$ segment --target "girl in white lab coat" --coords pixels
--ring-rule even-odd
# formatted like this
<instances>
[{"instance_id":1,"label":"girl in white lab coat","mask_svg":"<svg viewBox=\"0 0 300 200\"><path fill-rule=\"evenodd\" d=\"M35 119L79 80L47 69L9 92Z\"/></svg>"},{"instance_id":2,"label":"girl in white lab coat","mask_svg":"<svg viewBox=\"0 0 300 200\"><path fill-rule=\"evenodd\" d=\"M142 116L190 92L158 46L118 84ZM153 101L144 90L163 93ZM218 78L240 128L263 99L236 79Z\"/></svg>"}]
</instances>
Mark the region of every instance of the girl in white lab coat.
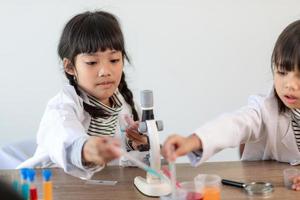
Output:
<instances>
[{"instance_id":1,"label":"girl in white lab coat","mask_svg":"<svg viewBox=\"0 0 300 200\"><path fill-rule=\"evenodd\" d=\"M177 156L188 155L193 165L199 165L213 155L225 148L232 147L236 147L241 144L245 144L242 160L276 160L282 162L287 162L300 161L300 20L298 20L288 26L280 35L275 45L272 56L272 69L274 77L274 88L268 96L253 96L249 98L249 104L235 112L224 115L213 121L206 124L187 137L183 137L179 135L171 135L165 142L162 150L165 157L169 160L175 160ZM294 177L293 189L300 190L300 177Z\"/></svg>"},{"instance_id":2,"label":"girl in white lab coat","mask_svg":"<svg viewBox=\"0 0 300 200\"><path fill-rule=\"evenodd\" d=\"M126 139L121 141L126 143L123 146L117 138L125 138L120 136L119 116L124 115L132 116L134 121L138 121L139 117L133 100L133 96L126 83L123 68L125 60L129 61L125 48L123 35L119 23L114 15L101 11L94 12L86 12L76 15L68 22L63 30L58 47L58 53L63 63L64 71L69 83L53 98L49 102L41 122L37 136L37 142L38 146L35 155L31 158L23 163L19 167L48 167L53 165L61 167L68 173L72 175L84 178L90 178L94 172L101 170L103 166L119 157L120 153L115 149L122 146L139 159L143 160L146 154L136 151L139 146L144 146L148 144L147 137L139 134L136 130L137 123L127 121L130 125L126 131ZM122 160L124 165L128 164L127 160Z\"/></svg>"}]
</instances>

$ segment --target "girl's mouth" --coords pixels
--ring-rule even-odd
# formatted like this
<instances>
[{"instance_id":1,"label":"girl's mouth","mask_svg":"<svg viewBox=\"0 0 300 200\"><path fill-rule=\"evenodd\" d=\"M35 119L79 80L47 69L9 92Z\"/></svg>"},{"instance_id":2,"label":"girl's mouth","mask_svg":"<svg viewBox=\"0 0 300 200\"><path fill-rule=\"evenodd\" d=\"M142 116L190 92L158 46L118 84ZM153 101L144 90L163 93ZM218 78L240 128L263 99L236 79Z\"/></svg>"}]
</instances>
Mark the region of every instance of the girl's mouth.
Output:
<instances>
[{"instance_id":1,"label":"girl's mouth","mask_svg":"<svg viewBox=\"0 0 300 200\"><path fill-rule=\"evenodd\" d=\"M105 81L98 84L99 85L109 85L115 83L112 81Z\"/></svg>"},{"instance_id":2,"label":"girl's mouth","mask_svg":"<svg viewBox=\"0 0 300 200\"><path fill-rule=\"evenodd\" d=\"M295 97L291 95L284 95L284 98L287 103L292 104L296 103L297 100L299 100Z\"/></svg>"},{"instance_id":3,"label":"girl's mouth","mask_svg":"<svg viewBox=\"0 0 300 200\"><path fill-rule=\"evenodd\" d=\"M97 84L97 85L104 89L106 89L111 88L114 84L114 82L112 81L104 81Z\"/></svg>"}]
</instances>

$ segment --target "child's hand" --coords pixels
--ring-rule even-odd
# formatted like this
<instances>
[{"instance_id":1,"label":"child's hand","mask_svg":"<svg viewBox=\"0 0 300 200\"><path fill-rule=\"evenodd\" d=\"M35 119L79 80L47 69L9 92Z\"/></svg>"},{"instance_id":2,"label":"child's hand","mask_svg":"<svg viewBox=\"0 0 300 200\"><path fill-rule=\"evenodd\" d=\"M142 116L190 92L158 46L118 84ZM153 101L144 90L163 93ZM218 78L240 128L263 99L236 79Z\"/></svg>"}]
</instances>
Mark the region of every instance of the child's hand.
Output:
<instances>
[{"instance_id":1,"label":"child's hand","mask_svg":"<svg viewBox=\"0 0 300 200\"><path fill-rule=\"evenodd\" d=\"M168 137L164 143L162 150L162 153L165 158L169 161L175 161L177 157L185 155L190 152L192 151L199 150L202 148L202 144L200 139L197 135L193 134L187 137L183 137L179 135L172 135Z\"/></svg>"},{"instance_id":2,"label":"child's hand","mask_svg":"<svg viewBox=\"0 0 300 200\"><path fill-rule=\"evenodd\" d=\"M137 121L133 121L132 118L128 117L125 118L129 126L126 129L126 135L128 138L128 139L132 140L132 146L135 150L139 148L136 148L140 145L148 144L147 136L143 135L140 134L138 130L139 122Z\"/></svg>"},{"instance_id":3,"label":"child's hand","mask_svg":"<svg viewBox=\"0 0 300 200\"><path fill-rule=\"evenodd\" d=\"M293 182L292 189L297 190L295 191L300 191L300 176L297 176L293 178Z\"/></svg>"},{"instance_id":4,"label":"child's hand","mask_svg":"<svg viewBox=\"0 0 300 200\"><path fill-rule=\"evenodd\" d=\"M86 163L95 164L101 166L121 156L121 152L117 149L120 148L120 141L114 138L99 136L91 136L86 142L83 147L82 154L83 162Z\"/></svg>"}]
</instances>

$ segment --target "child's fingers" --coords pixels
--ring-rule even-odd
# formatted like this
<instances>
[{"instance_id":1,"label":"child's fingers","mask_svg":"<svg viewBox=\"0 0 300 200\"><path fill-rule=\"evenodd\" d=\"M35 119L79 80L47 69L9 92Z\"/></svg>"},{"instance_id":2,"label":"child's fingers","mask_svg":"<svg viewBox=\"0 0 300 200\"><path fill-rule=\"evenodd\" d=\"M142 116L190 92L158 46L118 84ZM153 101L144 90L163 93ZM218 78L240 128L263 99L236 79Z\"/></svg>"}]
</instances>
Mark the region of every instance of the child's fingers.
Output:
<instances>
[{"instance_id":1,"label":"child's fingers","mask_svg":"<svg viewBox=\"0 0 300 200\"><path fill-rule=\"evenodd\" d=\"M107 153L111 159L113 159L117 158L121 156L121 152L120 148L121 147L111 146L107 148Z\"/></svg>"},{"instance_id":2,"label":"child's fingers","mask_svg":"<svg viewBox=\"0 0 300 200\"><path fill-rule=\"evenodd\" d=\"M172 145L171 143L172 147L168 150L170 151L171 150L170 154L171 153L174 155L170 155L171 158L175 160L177 158L175 157L183 156L187 154L192 151L195 145L193 139L192 141L190 137L175 136L171 139ZM174 149L172 153L172 148Z\"/></svg>"},{"instance_id":3,"label":"child's fingers","mask_svg":"<svg viewBox=\"0 0 300 200\"><path fill-rule=\"evenodd\" d=\"M293 178L293 183L296 184L300 185L300 176L297 176Z\"/></svg>"},{"instance_id":4,"label":"child's fingers","mask_svg":"<svg viewBox=\"0 0 300 200\"><path fill-rule=\"evenodd\" d=\"M292 187L293 190L300 191L300 184L293 184Z\"/></svg>"},{"instance_id":5,"label":"child's fingers","mask_svg":"<svg viewBox=\"0 0 300 200\"><path fill-rule=\"evenodd\" d=\"M139 140L137 141L141 140L141 135L139 135L139 133L130 132L126 132L126 135L129 139L134 140Z\"/></svg>"},{"instance_id":6,"label":"child's fingers","mask_svg":"<svg viewBox=\"0 0 300 200\"><path fill-rule=\"evenodd\" d=\"M104 157L115 157L119 155L120 153L119 149L121 145L119 140L115 138L107 137L101 137L102 145L100 152L105 155L101 155Z\"/></svg>"},{"instance_id":7,"label":"child's fingers","mask_svg":"<svg viewBox=\"0 0 300 200\"><path fill-rule=\"evenodd\" d=\"M129 125L126 129L126 132L133 132L139 134L138 127L138 125L139 127L138 122L133 122L133 123Z\"/></svg>"},{"instance_id":8,"label":"child's fingers","mask_svg":"<svg viewBox=\"0 0 300 200\"><path fill-rule=\"evenodd\" d=\"M106 137L99 137L91 136L84 145L83 154L83 160L87 161L88 162L92 162L98 165L102 165L109 161L118 157L120 153L111 149L116 149L120 148L120 141L114 138Z\"/></svg>"},{"instance_id":9,"label":"child's fingers","mask_svg":"<svg viewBox=\"0 0 300 200\"><path fill-rule=\"evenodd\" d=\"M93 162L98 165L101 166L102 166L106 163L103 157L102 156L98 156L96 157L95 157Z\"/></svg>"},{"instance_id":10,"label":"child's fingers","mask_svg":"<svg viewBox=\"0 0 300 200\"><path fill-rule=\"evenodd\" d=\"M187 144L183 142L180 146L179 144L178 147L175 151L174 153L176 156L177 157L183 156L190 152L188 146L187 148Z\"/></svg>"},{"instance_id":11,"label":"child's fingers","mask_svg":"<svg viewBox=\"0 0 300 200\"><path fill-rule=\"evenodd\" d=\"M295 191L300 191L300 176L297 176L293 178L293 182L292 189L297 190Z\"/></svg>"},{"instance_id":12,"label":"child's fingers","mask_svg":"<svg viewBox=\"0 0 300 200\"><path fill-rule=\"evenodd\" d=\"M121 156L121 153L120 144L117 142L113 143L110 143L105 145L103 151L101 152L102 154L101 156L104 158L105 162L108 162Z\"/></svg>"},{"instance_id":13,"label":"child's fingers","mask_svg":"<svg viewBox=\"0 0 300 200\"><path fill-rule=\"evenodd\" d=\"M133 128L127 128L125 132L128 133L133 133L137 135L141 135L140 134L137 129Z\"/></svg>"},{"instance_id":14,"label":"child's fingers","mask_svg":"<svg viewBox=\"0 0 300 200\"><path fill-rule=\"evenodd\" d=\"M136 123L130 125L126 128L126 132L129 131L130 131L134 132L139 133L138 128L139 125Z\"/></svg>"},{"instance_id":15,"label":"child's fingers","mask_svg":"<svg viewBox=\"0 0 300 200\"><path fill-rule=\"evenodd\" d=\"M162 152L165 158L170 161L174 161L176 158L176 154L173 153L175 149L176 152L176 147L178 146L179 136L175 135L170 135L172 136L169 136L166 140L163 145Z\"/></svg>"},{"instance_id":16,"label":"child's fingers","mask_svg":"<svg viewBox=\"0 0 300 200\"><path fill-rule=\"evenodd\" d=\"M131 140L132 140L137 143L143 144L147 144L147 137L144 135L140 135L140 133L131 132L127 132L129 133L126 133L126 136Z\"/></svg>"},{"instance_id":17,"label":"child's fingers","mask_svg":"<svg viewBox=\"0 0 300 200\"><path fill-rule=\"evenodd\" d=\"M175 136L172 136L174 135L170 136L165 140L163 145L161 149L161 151L164 157L168 160L169 160L169 154L173 139L171 138Z\"/></svg>"},{"instance_id":18,"label":"child's fingers","mask_svg":"<svg viewBox=\"0 0 300 200\"><path fill-rule=\"evenodd\" d=\"M117 146L121 146L121 142L119 138L116 138L108 136L106 137L107 136L103 136L101 137L97 136L102 144L100 145L106 145L110 146L112 145Z\"/></svg>"},{"instance_id":19,"label":"child's fingers","mask_svg":"<svg viewBox=\"0 0 300 200\"><path fill-rule=\"evenodd\" d=\"M124 118L127 123L131 126L131 125L135 124L134 120L128 115L125 115Z\"/></svg>"}]
</instances>

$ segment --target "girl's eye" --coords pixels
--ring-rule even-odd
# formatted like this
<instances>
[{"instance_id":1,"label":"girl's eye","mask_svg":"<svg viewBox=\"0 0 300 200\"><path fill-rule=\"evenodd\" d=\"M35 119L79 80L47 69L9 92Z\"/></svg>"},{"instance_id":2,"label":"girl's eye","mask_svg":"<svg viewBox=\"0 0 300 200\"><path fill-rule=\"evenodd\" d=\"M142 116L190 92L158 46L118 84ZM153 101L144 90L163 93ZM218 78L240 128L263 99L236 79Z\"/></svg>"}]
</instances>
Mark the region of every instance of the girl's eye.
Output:
<instances>
[{"instance_id":1,"label":"girl's eye","mask_svg":"<svg viewBox=\"0 0 300 200\"><path fill-rule=\"evenodd\" d=\"M90 62L86 62L87 65L92 65L90 66L95 65L98 63L93 61L92 61Z\"/></svg>"},{"instance_id":2,"label":"girl's eye","mask_svg":"<svg viewBox=\"0 0 300 200\"><path fill-rule=\"evenodd\" d=\"M286 75L288 73L285 71L276 70L278 71L276 73L283 76L284 75Z\"/></svg>"},{"instance_id":3,"label":"girl's eye","mask_svg":"<svg viewBox=\"0 0 300 200\"><path fill-rule=\"evenodd\" d=\"M111 63L118 63L120 60L121 59L111 59Z\"/></svg>"}]
</instances>

